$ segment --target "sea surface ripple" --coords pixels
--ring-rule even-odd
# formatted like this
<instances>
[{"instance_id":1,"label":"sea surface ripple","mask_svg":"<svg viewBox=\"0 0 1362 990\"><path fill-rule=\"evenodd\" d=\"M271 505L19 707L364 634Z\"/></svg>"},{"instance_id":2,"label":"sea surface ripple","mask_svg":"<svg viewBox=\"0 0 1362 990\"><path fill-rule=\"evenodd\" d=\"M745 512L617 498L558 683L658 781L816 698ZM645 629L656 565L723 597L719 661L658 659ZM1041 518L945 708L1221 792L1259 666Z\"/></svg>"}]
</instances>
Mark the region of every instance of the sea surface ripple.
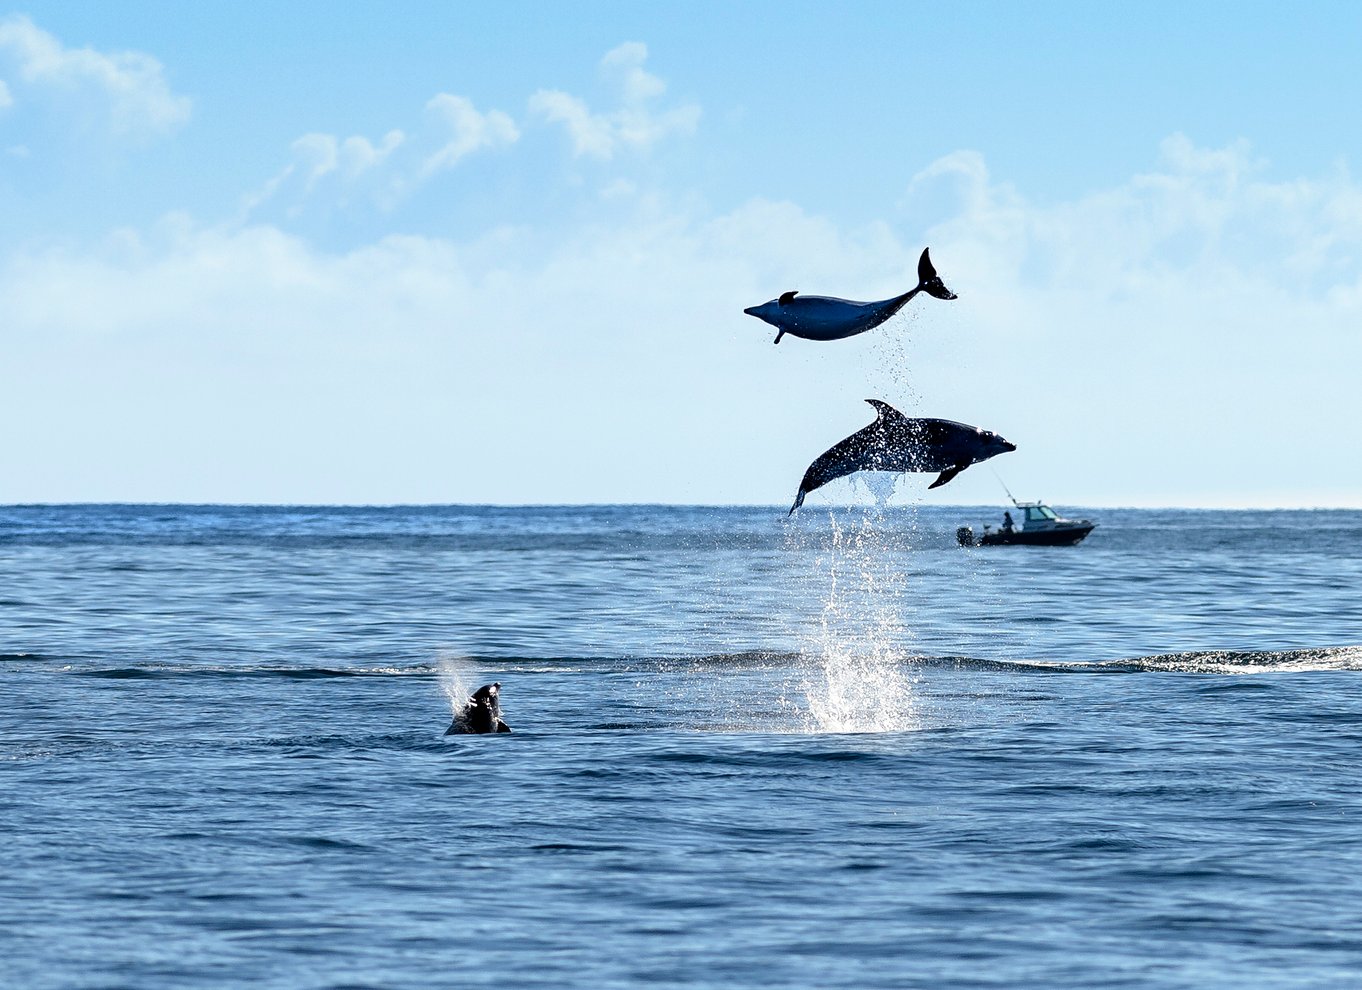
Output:
<instances>
[{"instance_id":1,"label":"sea surface ripple","mask_svg":"<svg viewBox=\"0 0 1362 990\"><path fill-rule=\"evenodd\" d=\"M933 507L804 511L646 506L346 508L182 506L0 506L0 739L0 947L12 987L631 987L1354 987L1362 967L1362 794L1355 771L1362 748L1362 512L1082 511L1100 526L1079 548L957 548L954 526L992 522L993 510ZM444 738L453 703L497 679L512 735Z\"/></svg>"}]
</instances>

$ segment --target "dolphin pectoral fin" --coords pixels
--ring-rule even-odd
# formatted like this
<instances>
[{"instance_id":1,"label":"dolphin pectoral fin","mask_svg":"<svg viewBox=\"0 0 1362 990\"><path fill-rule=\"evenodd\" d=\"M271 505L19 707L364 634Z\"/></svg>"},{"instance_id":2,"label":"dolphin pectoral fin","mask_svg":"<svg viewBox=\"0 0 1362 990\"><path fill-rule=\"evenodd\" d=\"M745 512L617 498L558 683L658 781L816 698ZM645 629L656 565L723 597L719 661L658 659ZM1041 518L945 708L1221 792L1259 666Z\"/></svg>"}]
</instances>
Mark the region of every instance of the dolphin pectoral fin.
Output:
<instances>
[{"instance_id":1,"label":"dolphin pectoral fin","mask_svg":"<svg viewBox=\"0 0 1362 990\"><path fill-rule=\"evenodd\" d=\"M773 342L774 344L778 344L785 333L786 332L784 328L780 328Z\"/></svg>"},{"instance_id":2,"label":"dolphin pectoral fin","mask_svg":"<svg viewBox=\"0 0 1362 990\"><path fill-rule=\"evenodd\" d=\"M929 257L929 249L925 248L918 263L918 271L919 283L917 290L924 291L936 298L947 300L955 300L958 296L946 288L937 273Z\"/></svg>"},{"instance_id":3,"label":"dolphin pectoral fin","mask_svg":"<svg viewBox=\"0 0 1362 990\"><path fill-rule=\"evenodd\" d=\"M783 306L792 302L799 290L790 290L781 294L777 300L778 305Z\"/></svg>"},{"instance_id":4,"label":"dolphin pectoral fin","mask_svg":"<svg viewBox=\"0 0 1362 990\"><path fill-rule=\"evenodd\" d=\"M498 719L496 726L496 732L501 733L509 733L512 731L508 725L505 722Z\"/></svg>"},{"instance_id":5,"label":"dolphin pectoral fin","mask_svg":"<svg viewBox=\"0 0 1362 990\"><path fill-rule=\"evenodd\" d=\"M942 472L935 481L928 486L929 489L933 489L943 486L953 479L969 465L964 464L954 466Z\"/></svg>"}]
</instances>

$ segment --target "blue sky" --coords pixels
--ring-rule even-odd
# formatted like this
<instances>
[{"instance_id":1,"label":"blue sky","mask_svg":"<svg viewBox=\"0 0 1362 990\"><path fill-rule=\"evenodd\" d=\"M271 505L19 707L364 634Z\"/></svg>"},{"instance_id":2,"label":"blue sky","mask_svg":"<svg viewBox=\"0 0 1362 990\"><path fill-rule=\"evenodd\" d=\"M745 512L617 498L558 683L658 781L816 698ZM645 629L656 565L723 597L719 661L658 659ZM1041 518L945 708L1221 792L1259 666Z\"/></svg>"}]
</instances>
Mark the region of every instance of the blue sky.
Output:
<instances>
[{"instance_id":1,"label":"blue sky","mask_svg":"<svg viewBox=\"0 0 1362 990\"><path fill-rule=\"evenodd\" d=\"M276 5L59 2L0 11L0 345L5 353L0 501L788 503L809 460L872 418L864 397L997 430L1020 448L990 463L1018 496L1087 505L1362 506L1357 375L1362 353L1362 149L1357 62L1362 10L1354 5L1166 4L1119 11L1096 5L533 4ZM927 244L957 302L917 299L892 323L857 338L822 345L773 335L741 310L790 289L871 300L911 287L917 254ZM920 475L899 484L899 500L997 503L1002 490L986 466L928 494ZM816 494L809 503L856 497L845 481Z\"/></svg>"}]
</instances>

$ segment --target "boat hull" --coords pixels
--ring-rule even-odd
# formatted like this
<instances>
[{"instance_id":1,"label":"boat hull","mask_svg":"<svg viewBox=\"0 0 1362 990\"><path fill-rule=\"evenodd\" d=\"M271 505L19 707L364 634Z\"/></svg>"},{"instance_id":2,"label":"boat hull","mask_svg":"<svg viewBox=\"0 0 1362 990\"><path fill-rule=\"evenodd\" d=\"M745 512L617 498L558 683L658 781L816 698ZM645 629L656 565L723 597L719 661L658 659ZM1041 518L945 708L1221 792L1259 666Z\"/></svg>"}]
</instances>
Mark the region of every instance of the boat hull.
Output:
<instances>
[{"instance_id":1,"label":"boat hull","mask_svg":"<svg viewBox=\"0 0 1362 990\"><path fill-rule=\"evenodd\" d=\"M965 546L1009 546L1013 545L1032 546L1072 546L1081 542L1095 528L1096 524L1080 524L1059 528L1036 531L1016 530L1011 532L1001 531L986 531L976 539L969 527L962 527L957 533L958 541Z\"/></svg>"}]
</instances>

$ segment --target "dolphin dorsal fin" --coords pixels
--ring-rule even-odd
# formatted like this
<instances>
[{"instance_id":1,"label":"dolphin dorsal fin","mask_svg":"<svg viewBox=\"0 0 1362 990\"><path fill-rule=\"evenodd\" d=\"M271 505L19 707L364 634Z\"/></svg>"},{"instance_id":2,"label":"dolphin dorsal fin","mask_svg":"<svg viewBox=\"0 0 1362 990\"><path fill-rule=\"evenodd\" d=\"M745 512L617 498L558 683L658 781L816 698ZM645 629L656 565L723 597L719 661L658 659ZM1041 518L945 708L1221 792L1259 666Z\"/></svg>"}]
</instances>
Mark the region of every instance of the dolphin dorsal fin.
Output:
<instances>
[{"instance_id":1,"label":"dolphin dorsal fin","mask_svg":"<svg viewBox=\"0 0 1362 990\"><path fill-rule=\"evenodd\" d=\"M904 420L905 416L887 403L877 399L866 399L865 401L873 407L877 412L877 421Z\"/></svg>"},{"instance_id":2,"label":"dolphin dorsal fin","mask_svg":"<svg viewBox=\"0 0 1362 990\"><path fill-rule=\"evenodd\" d=\"M786 305L793 301L799 290L790 290L781 294L778 298L777 303L782 306Z\"/></svg>"}]
</instances>

